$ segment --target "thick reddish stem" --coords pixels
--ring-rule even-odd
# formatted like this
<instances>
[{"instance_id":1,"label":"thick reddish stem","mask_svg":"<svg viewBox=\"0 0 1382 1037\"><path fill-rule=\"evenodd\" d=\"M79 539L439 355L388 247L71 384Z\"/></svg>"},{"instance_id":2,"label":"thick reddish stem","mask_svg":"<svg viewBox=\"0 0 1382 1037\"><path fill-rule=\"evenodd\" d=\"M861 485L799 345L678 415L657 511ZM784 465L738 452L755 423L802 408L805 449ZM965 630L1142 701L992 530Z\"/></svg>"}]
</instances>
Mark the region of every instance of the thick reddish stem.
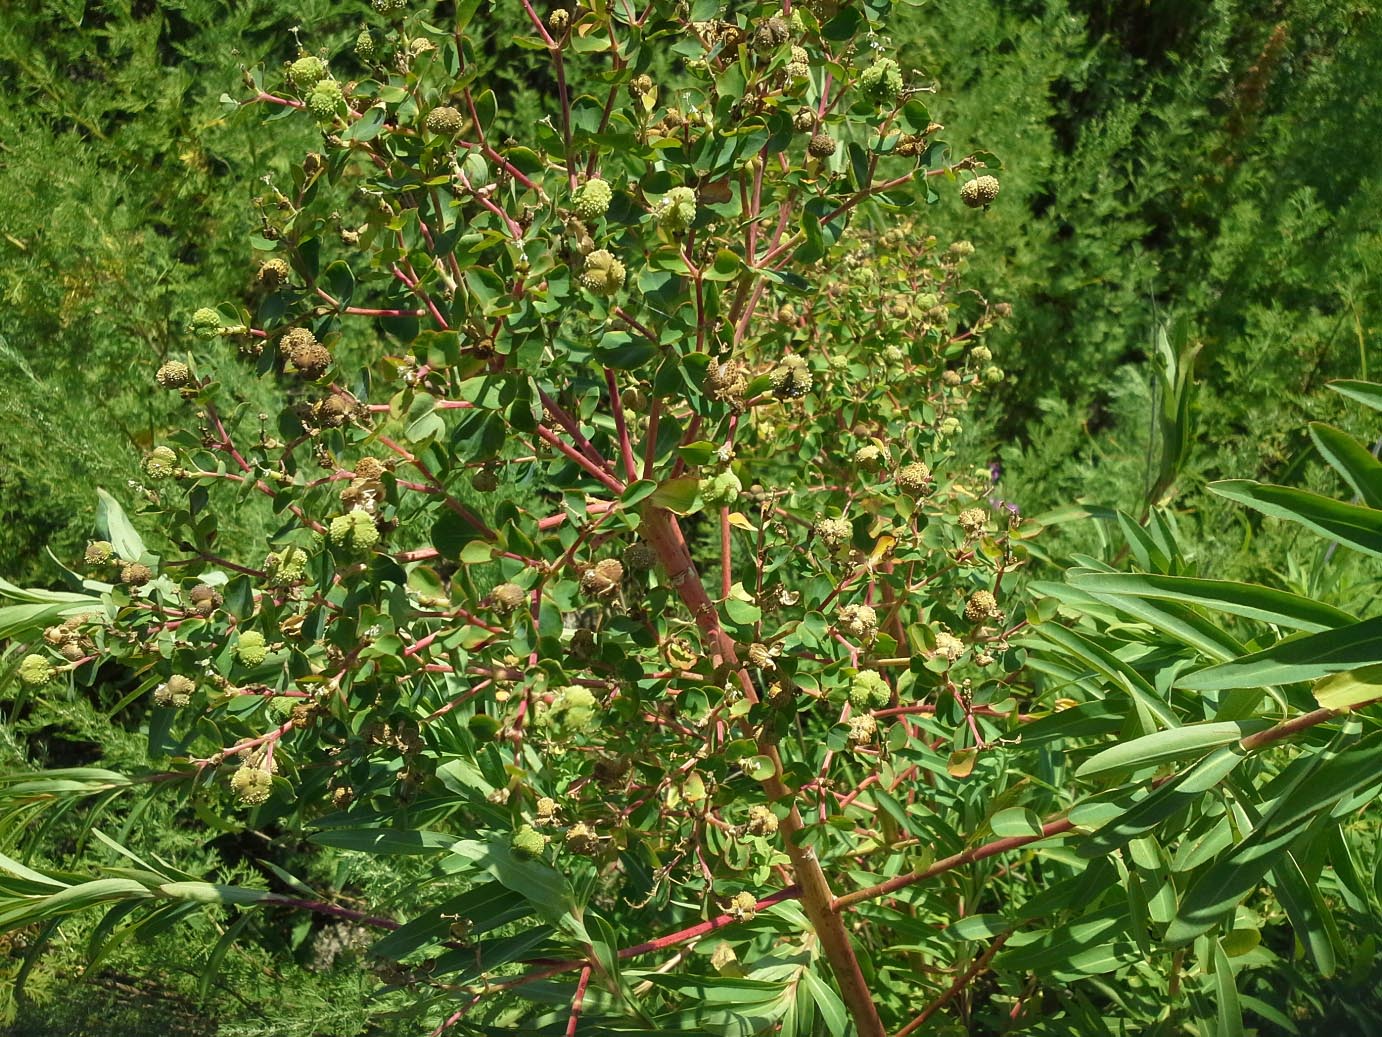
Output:
<instances>
[{"instance_id":1,"label":"thick reddish stem","mask_svg":"<svg viewBox=\"0 0 1382 1037\"><path fill-rule=\"evenodd\" d=\"M799 845L803 825L792 791L781 781L782 766L775 744L760 739L760 750L773 761L774 773L763 785L774 800L786 800L790 804L788 816L781 824L784 845L801 891L800 901L830 964L843 999L853 1019L859 1037L886 1037L886 1032L839 911L834 908L835 899L813 848ZM705 637L715 662L738 668L735 642L719 624L718 612L696 571L683 535L673 514L663 509L648 507L643 512L645 540L657 553L672 582ZM740 670L740 683L751 702L757 699L751 680Z\"/></svg>"}]
</instances>

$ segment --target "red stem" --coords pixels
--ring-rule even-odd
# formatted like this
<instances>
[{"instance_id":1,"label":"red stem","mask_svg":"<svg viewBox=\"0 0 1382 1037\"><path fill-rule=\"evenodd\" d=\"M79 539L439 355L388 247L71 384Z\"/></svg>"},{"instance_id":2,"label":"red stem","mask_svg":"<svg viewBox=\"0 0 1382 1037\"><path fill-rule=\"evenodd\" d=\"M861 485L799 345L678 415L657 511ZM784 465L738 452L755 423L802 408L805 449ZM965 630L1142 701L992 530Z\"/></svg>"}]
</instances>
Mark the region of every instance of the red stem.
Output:
<instances>
[{"instance_id":1,"label":"red stem","mask_svg":"<svg viewBox=\"0 0 1382 1037\"><path fill-rule=\"evenodd\" d=\"M638 480L638 473L635 455L628 432L625 414L613 370L606 368L604 372L619 441L620 450L628 480L632 482Z\"/></svg>"},{"instance_id":2,"label":"red stem","mask_svg":"<svg viewBox=\"0 0 1382 1037\"><path fill-rule=\"evenodd\" d=\"M1001 933L977 960L964 973L957 977L949 988L929 1004L910 1022L896 1033L895 1037L907 1037L923 1025L936 1012L951 1000L981 973L986 970L991 960L1012 934Z\"/></svg>"},{"instance_id":3,"label":"red stem","mask_svg":"<svg viewBox=\"0 0 1382 1037\"><path fill-rule=\"evenodd\" d=\"M572 1002L569 1020L565 1032L566 1037L575 1037L585 992L591 975L591 967L587 964L582 970Z\"/></svg>"}]
</instances>

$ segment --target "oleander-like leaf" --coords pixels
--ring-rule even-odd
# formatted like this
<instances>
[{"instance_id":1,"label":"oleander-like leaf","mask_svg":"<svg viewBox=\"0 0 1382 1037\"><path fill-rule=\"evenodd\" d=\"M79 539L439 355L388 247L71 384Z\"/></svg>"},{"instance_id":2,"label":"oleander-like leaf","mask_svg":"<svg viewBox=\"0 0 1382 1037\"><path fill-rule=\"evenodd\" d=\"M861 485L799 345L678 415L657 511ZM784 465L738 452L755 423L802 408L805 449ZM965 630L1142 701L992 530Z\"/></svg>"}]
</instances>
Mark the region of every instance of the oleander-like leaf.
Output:
<instances>
[{"instance_id":1,"label":"oleander-like leaf","mask_svg":"<svg viewBox=\"0 0 1382 1037\"><path fill-rule=\"evenodd\" d=\"M1370 555L1382 555L1382 510L1346 503L1318 494L1293 488L1240 480L1228 480L1210 484L1209 489L1222 497L1250 507L1269 516L1298 523L1329 539Z\"/></svg>"},{"instance_id":2,"label":"oleander-like leaf","mask_svg":"<svg viewBox=\"0 0 1382 1037\"><path fill-rule=\"evenodd\" d=\"M1081 764L1075 773L1082 778L1153 767L1182 760L1197 759L1217 748L1235 743L1248 735L1271 726L1269 721L1239 721L1202 723L1154 733L1120 743L1098 753Z\"/></svg>"},{"instance_id":3,"label":"oleander-like leaf","mask_svg":"<svg viewBox=\"0 0 1382 1037\"><path fill-rule=\"evenodd\" d=\"M1317 634L1293 637L1278 642L1269 648L1233 661L1199 670L1178 678L1179 686L1191 690L1206 691L1274 686L1312 680L1332 674L1382 663L1382 616Z\"/></svg>"},{"instance_id":4,"label":"oleander-like leaf","mask_svg":"<svg viewBox=\"0 0 1382 1037\"><path fill-rule=\"evenodd\" d=\"M1371 508L1382 508L1382 463L1362 444L1341 430L1326 424L1317 422L1310 425L1311 436L1318 451L1344 479L1364 504Z\"/></svg>"},{"instance_id":5,"label":"oleander-like leaf","mask_svg":"<svg viewBox=\"0 0 1382 1037\"><path fill-rule=\"evenodd\" d=\"M1173 601L1312 632L1340 627L1358 622L1355 616L1316 600L1254 584L1163 575L1090 572L1078 572L1067 577L1074 586L1096 594Z\"/></svg>"}]
</instances>

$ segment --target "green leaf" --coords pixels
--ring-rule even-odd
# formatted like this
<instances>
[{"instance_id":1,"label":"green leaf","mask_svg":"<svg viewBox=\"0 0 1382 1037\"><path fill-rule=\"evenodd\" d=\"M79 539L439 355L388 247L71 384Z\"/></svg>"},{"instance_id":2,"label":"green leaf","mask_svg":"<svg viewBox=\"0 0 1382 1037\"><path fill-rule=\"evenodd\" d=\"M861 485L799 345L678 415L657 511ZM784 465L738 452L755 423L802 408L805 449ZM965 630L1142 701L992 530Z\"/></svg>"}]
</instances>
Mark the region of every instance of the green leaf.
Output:
<instances>
[{"instance_id":1,"label":"green leaf","mask_svg":"<svg viewBox=\"0 0 1382 1037\"><path fill-rule=\"evenodd\" d=\"M99 499L98 524L106 533L117 556L126 561L136 561L142 558L146 552L144 542L128 519L124 510L115 498L99 487L96 491Z\"/></svg>"},{"instance_id":2,"label":"green leaf","mask_svg":"<svg viewBox=\"0 0 1382 1037\"><path fill-rule=\"evenodd\" d=\"M321 278L339 306L345 308L352 300L355 288L355 275L349 264L342 260L336 260L329 264L321 274Z\"/></svg>"},{"instance_id":3,"label":"green leaf","mask_svg":"<svg viewBox=\"0 0 1382 1037\"><path fill-rule=\"evenodd\" d=\"M1271 726L1268 721L1239 721L1195 724L1158 732L1120 743L1098 753L1083 763L1076 771L1076 776L1084 778L1116 772L1135 770L1180 760L1200 757L1217 748L1237 742L1248 735Z\"/></svg>"},{"instance_id":4,"label":"green leaf","mask_svg":"<svg viewBox=\"0 0 1382 1037\"><path fill-rule=\"evenodd\" d=\"M706 441L700 441L678 447L677 454L690 465L702 465L709 464L717 455L719 448L716 444Z\"/></svg>"},{"instance_id":5,"label":"green leaf","mask_svg":"<svg viewBox=\"0 0 1382 1037\"><path fill-rule=\"evenodd\" d=\"M474 97L474 103L477 116L477 124L482 131L488 132L497 116L499 104L493 89L484 89L477 92ZM473 9L478 5L479 0L470 0L469 6ZM480 157L476 152L471 152L473 156Z\"/></svg>"},{"instance_id":6,"label":"green leaf","mask_svg":"<svg viewBox=\"0 0 1382 1037\"><path fill-rule=\"evenodd\" d=\"M480 6L482 0L461 0L455 6L455 12L452 19L454 32L459 35L472 19Z\"/></svg>"},{"instance_id":7,"label":"green leaf","mask_svg":"<svg viewBox=\"0 0 1382 1037\"><path fill-rule=\"evenodd\" d=\"M1150 574L1130 574L1080 571L1067 578L1073 586L1094 594L1170 600L1313 632L1357 622L1356 617L1316 600L1257 585L1235 582Z\"/></svg>"},{"instance_id":8,"label":"green leaf","mask_svg":"<svg viewBox=\"0 0 1382 1037\"><path fill-rule=\"evenodd\" d=\"M532 915L531 907L522 895L493 880L482 884L462 894L442 901L375 942L371 948L371 955L391 960L401 960L418 949L451 940L451 924L460 918L466 921L469 935L475 936Z\"/></svg>"},{"instance_id":9,"label":"green leaf","mask_svg":"<svg viewBox=\"0 0 1382 1037\"><path fill-rule=\"evenodd\" d=\"M1329 388L1341 394L1364 404L1372 409L1382 411L1382 384L1358 380L1337 380L1326 383Z\"/></svg>"},{"instance_id":10,"label":"green leaf","mask_svg":"<svg viewBox=\"0 0 1382 1037\"><path fill-rule=\"evenodd\" d=\"M200 974L198 987L200 996L204 998L208 996L212 985L220 971L221 964L231 947L255 916L253 912L245 912L227 928L214 945Z\"/></svg>"},{"instance_id":11,"label":"green leaf","mask_svg":"<svg viewBox=\"0 0 1382 1037\"><path fill-rule=\"evenodd\" d=\"M554 950L552 939L553 931L550 926L542 925L532 927L513 935L483 941L476 945L449 951L436 959L433 974L440 976L453 976L456 983L467 983L512 962L531 958L539 948L545 948L550 952Z\"/></svg>"},{"instance_id":12,"label":"green leaf","mask_svg":"<svg viewBox=\"0 0 1382 1037\"><path fill-rule=\"evenodd\" d=\"M1312 680L1334 673L1382 663L1382 617L1376 617L1352 625L1316 634L1299 636L1279 641L1268 649L1231 662L1209 667L1179 678L1178 685L1189 690L1206 691L1266 687Z\"/></svg>"},{"instance_id":13,"label":"green leaf","mask_svg":"<svg viewBox=\"0 0 1382 1037\"><path fill-rule=\"evenodd\" d=\"M1215 999L1217 1009L1218 1037L1242 1037L1243 1033L1241 1007L1239 1001L1235 978L1229 959L1220 941L1215 940L1213 944Z\"/></svg>"},{"instance_id":14,"label":"green leaf","mask_svg":"<svg viewBox=\"0 0 1382 1037\"><path fill-rule=\"evenodd\" d=\"M1042 834L1043 828L1040 817L1028 808L1014 807L998 811L988 821L993 834L1001 838L1016 837L1038 836Z\"/></svg>"},{"instance_id":15,"label":"green leaf","mask_svg":"<svg viewBox=\"0 0 1382 1037\"><path fill-rule=\"evenodd\" d=\"M1188 605L1173 601L1101 593L1088 595L1091 600L1106 603L1178 641L1195 649L1215 661L1226 661L1245 654L1246 648L1224 630L1221 624L1203 615Z\"/></svg>"},{"instance_id":16,"label":"green leaf","mask_svg":"<svg viewBox=\"0 0 1382 1037\"><path fill-rule=\"evenodd\" d=\"M1252 508L1270 516L1298 523L1330 539L1372 555L1382 555L1382 510L1345 503L1307 491L1244 480L1229 480L1209 484L1209 489L1219 495Z\"/></svg>"},{"instance_id":17,"label":"green leaf","mask_svg":"<svg viewBox=\"0 0 1382 1037\"><path fill-rule=\"evenodd\" d=\"M953 751L948 758L946 768L949 775L958 779L968 778L972 773L978 758L978 750L974 747L968 747Z\"/></svg>"},{"instance_id":18,"label":"green leaf","mask_svg":"<svg viewBox=\"0 0 1382 1037\"><path fill-rule=\"evenodd\" d=\"M382 104L376 104L362 113L361 117L352 123L342 135L343 139L363 142L373 140L382 130L387 114L387 108Z\"/></svg>"},{"instance_id":19,"label":"green leaf","mask_svg":"<svg viewBox=\"0 0 1382 1037\"><path fill-rule=\"evenodd\" d=\"M841 1037L847 1031L848 1017L843 1002L833 989L813 970L809 968L802 971L802 976L810 995L828 1028L835 1037Z\"/></svg>"},{"instance_id":20,"label":"green leaf","mask_svg":"<svg viewBox=\"0 0 1382 1037\"><path fill-rule=\"evenodd\" d=\"M1318 886L1305 878L1294 853L1288 851L1282 855L1272 869L1275 889L1297 938L1309 954L1318 972L1325 977L1334 975L1337 969L1337 958L1335 950L1338 939L1330 910L1324 903Z\"/></svg>"},{"instance_id":21,"label":"green leaf","mask_svg":"<svg viewBox=\"0 0 1382 1037\"><path fill-rule=\"evenodd\" d=\"M1339 473L1366 505L1373 509L1382 508L1382 465L1365 446L1341 430L1329 425L1317 422L1309 424L1310 432L1317 449L1327 462Z\"/></svg>"},{"instance_id":22,"label":"green leaf","mask_svg":"<svg viewBox=\"0 0 1382 1037\"><path fill-rule=\"evenodd\" d=\"M266 891L201 881L166 882L158 886L158 893L174 899L186 900L207 904L252 904L274 900L274 895Z\"/></svg>"},{"instance_id":23,"label":"green leaf","mask_svg":"<svg viewBox=\"0 0 1382 1037\"><path fill-rule=\"evenodd\" d=\"M442 556L454 560L459 560L466 546L473 541L484 538L483 530L461 515L449 508L442 508L431 528L431 541Z\"/></svg>"},{"instance_id":24,"label":"green leaf","mask_svg":"<svg viewBox=\"0 0 1382 1037\"><path fill-rule=\"evenodd\" d=\"M1220 784L1248 755L1235 745L1219 749L1194 765L1182 775L1146 794L1139 789L1118 789L1087 799L1070 810L1068 819L1083 827L1098 827L1096 831L1078 847L1079 854L1085 857L1100 858L1127 844L1200 801L1207 790Z\"/></svg>"},{"instance_id":25,"label":"green leaf","mask_svg":"<svg viewBox=\"0 0 1382 1037\"><path fill-rule=\"evenodd\" d=\"M1089 666L1096 674L1119 686L1164 726L1170 728L1178 725L1178 719L1149 683L1128 664L1094 642L1073 630L1054 624L1046 624L1039 628L1038 634L1043 640L1060 648Z\"/></svg>"},{"instance_id":26,"label":"green leaf","mask_svg":"<svg viewBox=\"0 0 1382 1037\"><path fill-rule=\"evenodd\" d=\"M446 429L445 422L435 408L436 400L429 395L420 393L414 397L409 406L407 417L408 421L404 435L409 442L419 443L443 434Z\"/></svg>"},{"instance_id":27,"label":"green leaf","mask_svg":"<svg viewBox=\"0 0 1382 1037\"><path fill-rule=\"evenodd\" d=\"M754 755L742 761L740 765L746 775L755 781L766 781L775 773L776 769L771 758L765 755Z\"/></svg>"},{"instance_id":28,"label":"green leaf","mask_svg":"<svg viewBox=\"0 0 1382 1037\"><path fill-rule=\"evenodd\" d=\"M1141 952L1127 930L1128 920L1121 910L1117 913L1108 912L1040 933L1022 933L1014 937L994 959L997 968L1048 975L1056 979L1109 973L1139 958Z\"/></svg>"},{"instance_id":29,"label":"green leaf","mask_svg":"<svg viewBox=\"0 0 1382 1037\"><path fill-rule=\"evenodd\" d=\"M628 484L620 499L625 506L631 507L655 493L658 485L652 480L638 480Z\"/></svg>"},{"instance_id":30,"label":"green leaf","mask_svg":"<svg viewBox=\"0 0 1382 1037\"><path fill-rule=\"evenodd\" d=\"M422 855L441 852L450 848L454 842L454 836L436 832L393 829L343 829L318 832L310 836L310 841L318 845L375 854Z\"/></svg>"},{"instance_id":31,"label":"green leaf","mask_svg":"<svg viewBox=\"0 0 1382 1037\"><path fill-rule=\"evenodd\" d=\"M68 888L67 884L51 877L35 871L5 855L0 853L0 870L35 884L40 888L46 888L57 890Z\"/></svg>"},{"instance_id":32,"label":"green leaf","mask_svg":"<svg viewBox=\"0 0 1382 1037\"><path fill-rule=\"evenodd\" d=\"M640 368L652 361L660 353L657 345L640 336L635 337L623 332L610 332L603 336L597 346L595 351L600 363L607 367L618 370L630 370Z\"/></svg>"},{"instance_id":33,"label":"green leaf","mask_svg":"<svg viewBox=\"0 0 1382 1037\"><path fill-rule=\"evenodd\" d=\"M504 886L523 896L546 922L586 939L584 931L575 914L575 900L565 878L544 860L520 858L511 851L508 833L496 832L486 840L464 840L453 842L450 848L453 854L476 865Z\"/></svg>"},{"instance_id":34,"label":"green leaf","mask_svg":"<svg viewBox=\"0 0 1382 1037\"><path fill-rule=\"evenodd\" d=\"M720 249L717 253L712 265L701 272L704 280L714 282L732 281L743 268L743 261L738 255L727 249Z\"/></svg>"},{"instance_id":35,"label":"green leaf","mask_svg":"<svg viewBox=\"0 0 1382 1037\"><path fill-rule=\"evenodd\" d=\"M1131 933L1140 951L1148 957L1152 954L1149 927L1149 908L1141 877L1136 869L1128 866L1120 853L1112 858L1125 892Z\"/></svg>"},{"instance_id":36,"label":"green leaf","mask_svg":"<svg viewBox=\"0 0 1382 1037\"><path fill-rule=\"evenodd\" d=\"M975 941L995 937L1013 928L1012 922L1001 914L977 914L958 919L944 929L944 933L948 938L959 941Z\"/></svg>"},{"instance_id":37,"label":"green leaf","mask_svg":"<svg viewBox=\"0 0 1382 1037\"><path fill-rule=\"evenodd\" d=\"M740 626L754 623L760 620L762 616L762 610L757 605L734 598L730 598L724 602L726 613L730 621Z\"/></svg>"},{"instance_id":38,"label":"green leaf","mask_svg":"<svg viewBox=\"0 0 1382 1037\"><path fill-rule=\"evenodd\" d=\"M134 879L108 878L89 881L71 886L45 897L27 901L0 911L0 928L16 928L58 915L76 913L103 903L132 899L148 899L154 896L146 885Z\"/></svg>"},{"instance_id":39,"label":"green leaf","mask_svg":"<svg viewBox=\"0 0 1382 1037\"><path fill-rule=\"evenodd\" d=\"M54 603L50 604L25 604L0 607L0 639L16 638L28 640L36 636L42 628L50 625L72 611L71 606L65 603ZM85 611L94 611L101 606L97 603Z\"/></svg>"},{"instance_id":40,"label":"green leaf","mask_svg":"<svg viewBox=\"0 0 1382 1037\"><path fill-rule=\"evenodd\" d=\"M1208 868L1183 895L1177 916L1169 925L1164 938L1171 945L1188 943L1227 916L1255 887L1280 858L1280 850L1302 834L1306 821L1337 803L1344 796L1377 783L1382 772L1382 732L1376 732L1353 747L1326 759L1318 753L1300 758L1277 780L1286 783L1286 791L1279 796L1246 838Z\"/></svg>"},{"instance_id":41,"label":"green leaf","mask_svg":"<svg viewBox=\"0 0 1382 1037\"><path fill-rule=\"evenodd\" d=\"M688 476L666 480L650 495L649 502L653 507L665 509L679 515L687 515L693 508L699 496L699 479Z\"/></svg>"}]
</instances>

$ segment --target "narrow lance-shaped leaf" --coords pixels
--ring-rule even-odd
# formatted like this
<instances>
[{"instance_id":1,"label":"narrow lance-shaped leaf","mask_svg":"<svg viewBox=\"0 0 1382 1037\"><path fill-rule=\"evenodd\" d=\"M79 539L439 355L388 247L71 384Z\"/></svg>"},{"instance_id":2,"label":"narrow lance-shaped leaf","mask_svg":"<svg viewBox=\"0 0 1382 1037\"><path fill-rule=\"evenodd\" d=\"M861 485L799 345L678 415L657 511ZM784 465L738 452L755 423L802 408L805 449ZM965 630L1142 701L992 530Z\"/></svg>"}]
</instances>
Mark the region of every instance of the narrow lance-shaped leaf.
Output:
<instances>
[{"instance_id":1,"label":"narrow lance-shaped leaf","mask_svg":"<svg viewBox=\"0 0 1382 1037\"><path fill-rule=\"evenodd\" d=\"M1376 617L1348 626L1316 634L1282 640L1268 649L1231 662L1209 667L1181 677L1177 683L1187 690L1206 691L1273 686L1317 679L1326 675L1382 663L1382 617Z\"/></svg>"},{"instance_id":2,"label":"narrow lance-shaped leaf","mask_svg":"<svg viewBox=\"0 0 1382 1037\"><path fill-rule=\"evenodd\" d=\"M99 523L106 531L116 555L124 561L138 561L146 554L144 543L127 516L123 508L116 499L103 489L98 488L97 493L99 500Z\"/></svg>"},{"instance_id":3,"label":"narrow lance-shaped leaf","mask_svg":"<svg viewBox=\"0 0 1382 1037\"><path fill-rule=\"evenodd\" d=\"M1243 480L1228 480L1210 484L1209 488L1217 494L1270 516L1298 523L1330 539L1370 555L1382 555L1382 510L1342 502L1329 497L1298 489Z\"/></svg>"},{"instance_id":4,"label":"narrow lance-shaped leaf","mask_svg":"<svg viewBox=\"0 0 1382 1037\"><path fill-rule=\"evenodd\" d=\"M1372 508L1382 508L1382 463L1363 445L1343 431L1327 424L1317 422L1310 425L1311 435L1317 449L1325 459L1345 480L1366 505Z\"/></svg>"},{"instance_id":5,"label":"narrow lance-shaped leaf","mask_svg":"<svg viewBox=\"0 0 1382 1037\"><path fill-rule=\"evenodd\" d=\"M1275 889L1301 945L1305 947L1320 974L1327 977L1335 973L1337 966L1335 947L1337 936L1317 886L1306 879L1293 852L1283 853L1272 870Z\"/></svg>"},{"instance_id":6,"label":"narrow lance-shaped leaf","mask_svg":"<svg viewBox=\"0 0 1382 1037\"><path fill-rule=\"evenodd\" d=\"M1193 766L1183 775L1140 797L1135 790L1120 789L1091 798L1070 811L1069 818L1081 825L1100 825L1097 831L1077 848L1081 856L1099 858L1152 830L1200 800L1205 791L1218 785L1241 764L1247 755L1238 747L1232 745L1219 748Z\"/></svg>"},{"instance_id":7,"label":"narrow lance-shaped leaf","mask_svg":"<svg viewBox=\"0 0 1382 1037\"><path fill-rule=\"evenodd\" d=\"M846 1032L848 1019L844 1004L834 990L819 976L812 970L808 968L801 973L806 986L830 1033L836 1037L841 1037Z\"/></svg>"},{"instance_id":8,"label":"narrow lance-shaped leaf","mask_svg":"<svg viewBox=\"0 0 1382 1037\"><path fill-rule=\"evenodd\" d=\"M1235 978L1230 961L1220 941L1215 940L1213 946L1215 1002L1217 1010L1218 1033L1220 1037L1243 1037L1242 1014Z\"/></svg>"},{"instance_id":9,"label":"narrow lance-shaped leaf","mask_svg":"<svg viewBox=\"0 0 1382 1037\"><path fill-rule=\"evenodd\" d=\"M1086 760L1076 771L1077 777L1088 777L1122 771L1134 770L1201 756L1213 749L1231 744L1250 734L1270 726L1268 721L1239 721L1197 724L1158 732L1115 745Z\"/></svg>"},{"instance_id":10,"label":"narrow lance-shaped leaf","mask_svg":"<svg viewBox=\"0 0 1382 1037\"><path fill-rule=\"evenodd\" d=\"M1179 722L1167 705L1157 694L1155 689L1131 666L1091 640L1069 629L1048 623L1039 629L1041 637L1076 656L1092 668L1096 674L1119 685L1165 727L1176 727Z\"/></svg>"},{"instance_id":11,"label":"narrow lance-shaped leaf","mask_svg":"<svg viewBox=\"0 0 1382 1037\"><path fill-rule=\"evenodd\" d=\"M1337 380L1327 383L1329 388L1347 397L1362 403L1375 410L1382 411L1382 384L1358 380Z\"/></svg>"},{"instance_id":12,"label":"narrow lance-shaped leaf","mask_svg":"<svg viewBox=\"0 0 1382 1037\"><path fill-rule=\"evenodd\" d=\"M1352 671L1330 675L1316 682L1312 690L1321 707L1341 711L1348 710L1382 697L1382 664L1363 667Z\"/></svg>"},{"instance_id":13,"label":"narrow lance-shaped leaf","mask_svg":"<svg viewBox=\"0 0 1382 1037\"><path fill-rule=\"evenodd\" d=\"M1073 586L1101 595L1118 595L1174 601L1311 632L1334 628L1357 622L1356 617L1324 603L1283 591L1252 584L1166 575L1080 572L1068 577Z\"/></svg>"},{"instance_id":14,"label":"narrow lance-shaped leaf","mask_svg":"<svg viewBox=\"0 0 1382 1037\"><path fill-rule=\"evenodd\" d=\"M1348 794L1378 781L1382 768L1382 733L1375 733L1366 740L1323 761L1320 755L1303 757L1292 766L1300 770L1300 777L1291 784L1245 839L1207 869L1183 896L1178 914L1168 928L1165 937L1170 945L1184 944L1209 929L1249 894L1279 859L1278 851L1302 835L1306 821Z\"/></svg>"},{"instance_id":15,"label":"narrow lance-shaped leaf","mask_svg":"<svg viewBox=\"0 0 1382 1037\"><path fill-rule=\"evenodd\" d=\"M1245 647L1212 620L1199 614L1189 607L1173 601L1155 600L1127 596L1098 594L1097 598L1114 606L1121 612L1149 625L1154 629L1192 648L1216 661L1228 661L1245 653Z\"/></svg>"}]
</instances>

